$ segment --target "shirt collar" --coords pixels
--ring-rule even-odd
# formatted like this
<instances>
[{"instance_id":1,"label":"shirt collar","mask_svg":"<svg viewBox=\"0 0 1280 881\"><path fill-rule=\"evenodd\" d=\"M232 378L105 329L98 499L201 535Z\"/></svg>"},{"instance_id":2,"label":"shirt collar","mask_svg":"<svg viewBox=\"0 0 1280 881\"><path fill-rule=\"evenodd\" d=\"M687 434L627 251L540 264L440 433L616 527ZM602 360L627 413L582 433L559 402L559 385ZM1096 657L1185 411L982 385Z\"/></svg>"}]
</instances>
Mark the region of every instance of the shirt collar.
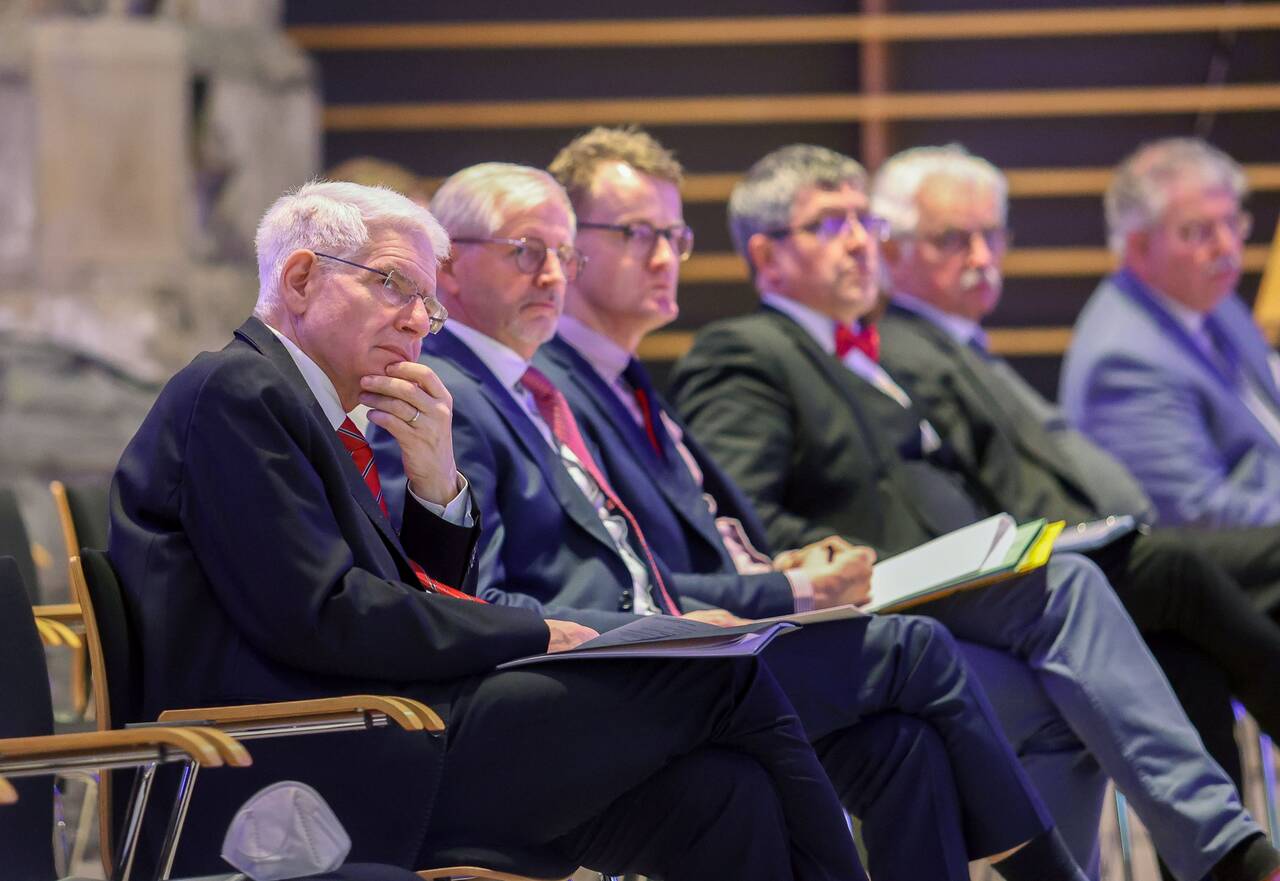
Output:
<instances>
[{"instance_id":1,"label":"shirt collar","mask_svg":"<svg viewBox=\"0 0 1280 881\"><path fill-rule=\"evenodd\" d=\"M1176 320L1187 329L1193 337L1198 336L1203 330L1206 319L1206 315L1189 307L1182 303L1175 300L1157 289L1139 281L1159 304Z\"/></svg>"},{"instance_id":2,"label":"shirt collar","mask_svg":"<svg viewBox=\"0 0 1280 881\"><path fill-rule=\"evenodd\" d=\"M347 418L347 413L342 409L339 396L332 381L314 361L292 341L275 328L268 324L267 328L279 339L293 360L309 389L318 402L334 430L338 429Z\"/></svg>"},{"instance_id":3,"label":"shirt collar","mask_svg":"<svg viewBox=\"0 0 1280 881\"><path fill-rule=\"evenodd\" d=\"M766 292L761 295L761 302L784 313L803 328L826 353L835 355L835 323L834 319L792 299L772 292ZM860 323L854 322L854 330L858 329Z\"/></svg>"},{"instance_id":4,"label":"shirt collar","mask_svg":"<svg viewBox=\"0 0 1280 881\"><path fill-rule=\"evenodd\" d=\"M622 375L633 355L607 337L594 330L572 316L566 314L561 316L558 327L558 332L572 347L578 351L607 382L616 383Z\"/></svg>"},{"instance_id":5,"label":"shirt collar","mask_svg":"<svg viewBox=\"0 0 1280 881\"><path fill-rule=\"evenodd\" d=\"M456 320L451 320L446 331L452 333L472 351L497 378L506 390L515 390L529 366L528 362L512 349L483 333Z\"/></svg>"},{"instance_id":6,"label":"shirt collar","mask_svg":"<svg viewBox=\"0 0 1280 881\"><path fill-rule=\"evenodd\" d=\"M934 305L912 295L897 290L892 296L893 303L929 321L944 331L961 345L966 345L976 340L986 349L986 333L978 323L967 318L943 311Z\"/></svg>"}]
</instances>

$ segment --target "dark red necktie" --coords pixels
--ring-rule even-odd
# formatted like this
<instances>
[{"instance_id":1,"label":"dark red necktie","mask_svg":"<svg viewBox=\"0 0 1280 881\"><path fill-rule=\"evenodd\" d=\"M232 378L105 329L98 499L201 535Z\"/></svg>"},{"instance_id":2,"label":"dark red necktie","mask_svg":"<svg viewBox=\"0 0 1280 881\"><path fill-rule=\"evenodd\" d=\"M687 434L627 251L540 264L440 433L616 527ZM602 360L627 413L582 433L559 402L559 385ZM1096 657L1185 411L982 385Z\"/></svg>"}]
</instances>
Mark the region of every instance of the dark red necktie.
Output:
<instances>
[{"instance_id":1,"label":"dark red necktie","mask_svg":"<svg viewBox=\"0 0 1280 881\"><path fill-rule=\"evenodd\" d=\"M617 497L587 448L567 402L563 395L542 372L530 366L521 379L521 383L533 396L540 413L557 440L570 450L591 476L607 499L609 507L623 516L635 537L647 561L653 584L657 589L659 604L667 614L678 616L682 614L669 594L647 542L635 518Z\"/></svg>"},{"instance_id":2,"label":"dark red necktie","mask_svg":"<svg viewBox=\"0 0 1280 881\"><path fill-rule=\"evenodd\" d=\"M880 343L878 329L873 325L864 322L856 332L850 325L837 323L835 327L835 351L837 358L843 359L848 352L854 349L858 349L872 361L878 363Z\"/></svg>"},{"instance_id":3,"label":"dark red necktie","mask_svg":"<svg viewBox=\"0 0 1280 881\"><path fill-rule=\"evenodd\" d=\"M351 456L356 467L383 514L389 520L388 509L383 495L379 477L371 447L351 418L347 417L337 431L343 445ZM478 602L485 601L457 590L431 577L411 557L409 563L422 586L427 591L462 599Z\"/></svg>"}]
</instances>

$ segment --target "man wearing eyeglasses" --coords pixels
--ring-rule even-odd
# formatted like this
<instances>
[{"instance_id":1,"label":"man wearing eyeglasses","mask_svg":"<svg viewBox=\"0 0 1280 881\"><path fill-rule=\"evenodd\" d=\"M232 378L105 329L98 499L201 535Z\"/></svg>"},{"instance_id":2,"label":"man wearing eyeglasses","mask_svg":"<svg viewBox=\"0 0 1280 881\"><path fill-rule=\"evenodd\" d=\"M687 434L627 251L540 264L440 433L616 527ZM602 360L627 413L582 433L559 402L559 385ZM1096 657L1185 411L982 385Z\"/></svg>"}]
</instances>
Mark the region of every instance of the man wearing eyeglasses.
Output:
<instances>
[{"instance_id":1,"label":"man wearing eyeglasses","mask_svg":"<svg viewBox=\"0 0 1280 881\"><path fill-rule=\"evenodd\" d=\"M1127 514L1143 531L1122 531L1087 552L1105 572L1156 655L1214 758L1239 782L1241 769L1229 696L1239 696L1267 732L1280 734L1280 700L1275 689L1255 675L1257 669L1280 669L1280 628L1249 601L1280 593L1280 547L1254 530L1195 531L1145 528L1155 520L1150 500L1124 466L1067 425L1060 412L988 348L981 321L996 308L1002 290L1001 268L1009 236L1005 228L1007 181L995 166L955 146L913 148L889 159L877 174L872 189L872 209L891 224L890 240L884 245L885 278L893 300L880 324L883 365L903 384L947 442L948 447L993 499L993 505L1023 520L1044 516L1073 524Z\"/></svg>"},{"instance_id":2,"label":"man wearing eyeglasses","mask_svg":"<svg viewBox=\"0 0 1280 881\"><path fill-rule=\"evenodd\" d=\"M1243 169L1226 154L1199 139L1173 138L1144 145L1118 167L1104 199L1110 248L1120 259L1122 269L1102 282L1081 314L1063 366L1060 400L1072 423L1126 465L1151 497L1162 525L1215 526L1275 526L1280 523L1280 364L1236 292L1251 220L1240 204L1247 190Z\"/></svg>"},{"instance_id":3,"label":"man wearing eyeglasses","mask_svg":"<svg viewBox=\"0 0 1280 881\"><path fill-rule=\"evenodd\" d=\"M836 532L852 543L895 554L992 513L987 493L975 483L897 378L878 362L878 340L857 323L877 302L879 245L890 230L884 220L868 211L865 173L854 160L815 146L795 145L775 151L754 164L730 196L730 227L737 251L745 258L765 308L704 327L673 376L673 396L691 431L754 502L772 542L796 546ZM1269 879L1280 871L1280 858L1245 811L1228 776L1211 760L1111 587L1095 564L1074 554L1054 554L1047 566L1004 584L935 599L912 610L938 619L960 640L992 648L1022 664L1049 703L1049 713L1031 709L1008 690L1014 682L980 655L970 659L996 706L1013 709L1002 721L1079 860L1086 864L1095 852L1100 791L1075 752L1080 744L1131 801L1177 878Z\"/></svg>"}]
</instances>

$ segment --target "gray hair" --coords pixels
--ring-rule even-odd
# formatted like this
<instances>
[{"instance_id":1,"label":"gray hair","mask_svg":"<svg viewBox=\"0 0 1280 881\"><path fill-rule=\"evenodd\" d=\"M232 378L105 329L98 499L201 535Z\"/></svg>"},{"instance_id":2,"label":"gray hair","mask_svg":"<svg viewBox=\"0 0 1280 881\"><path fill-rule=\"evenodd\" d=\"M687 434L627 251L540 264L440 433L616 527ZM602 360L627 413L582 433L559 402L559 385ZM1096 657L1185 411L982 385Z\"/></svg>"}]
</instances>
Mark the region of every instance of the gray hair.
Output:
<instances>
[{"instance_id":1,"label":"gray hair","mask_svg":"<svg viewBox=\"0 0 1280 881\"><path fill-rule=\"evenodd\" d=\"M313 181L277 199L260 221L255 238L260 286L255 314L262 316L279 306L278 286L286 259L297 250L307 249L349 259L358 257L377 230L392 229L417 238L427 245L437 264L449 255L448 234L427 209L391 189L336 181ZM318 272L333 271L327 262L318 262Z\"/></svg>"},{"instance_id":2,"label":"gray hair","mask_svg":"<svg viewBox=\"0 0 1280 881\"><path fill-rule=\"evenodd\" d=\"M1104 202L1109 246L1114 253L1123 256L1126 238L1130 233L1150 226L1158 221L1166 208L1174 184L1188 179L1207 188L1229 190L1237 199L1242 199L1248 191L1245 175L1240 165L1228 155L1199 138L1177 137L1158 140L1143 145L1119 165L1105 195Z\"/></svg>"},{"instance_id":3,"label":"gray hair","mask_svg":"<svg viewBox=\"0 0 1280 881\"><path fill-rule=\"evenodd\" d=\"M533 209L550 200L554 200L563 207L569 219L571 235L576 229L576 218L565 191L548 172L532 167L508 163L490 162L470 166L450 176L437 190L430 203L431 210L453 237L490 237L516 214Z\"/></svg>"},{"instance_id":4,"label":"gray hair","mask_svg":"<svg viewBox=\"0 0 1280 881\"><path fill-rule=\"evenodd\" d=\"M940 177L950 180L975 184L996 194L1002 224L1007 216L1007 181L1004 174L990 162L969 152L957 143L944 146L925 146L908 149L893 156L876 173L871 188L871 211L889 221L893 235L910 235L917 230L919 219L917 198L921 189L929 178Z\"/></svg>"},{"instance_id":5,"label":"gray hair","mask_svg":"<svg viewBox=\"0 0 1280 881\"><path fill-rule=\"evenodd\" d=\"M736 252L750 263L747 244L753 235L789 226L793 203L801 193L809 189L836 189L846 183L864 191L867 178L865 170L856 160L827 148L812 145L794 144L777 149L757 161L733 189L728 204L728 225ZM753 278L756 267L751 266Z\"/></svg>"}]
</instances>

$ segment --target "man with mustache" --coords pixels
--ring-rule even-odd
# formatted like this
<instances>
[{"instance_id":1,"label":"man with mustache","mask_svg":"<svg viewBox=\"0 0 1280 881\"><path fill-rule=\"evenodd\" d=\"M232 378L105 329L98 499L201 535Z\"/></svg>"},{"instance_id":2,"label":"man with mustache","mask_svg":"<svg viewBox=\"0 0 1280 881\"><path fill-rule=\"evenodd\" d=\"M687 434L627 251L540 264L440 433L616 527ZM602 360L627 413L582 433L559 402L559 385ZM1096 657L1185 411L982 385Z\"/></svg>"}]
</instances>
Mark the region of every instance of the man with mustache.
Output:
<instances>
[{"instance_id":1,"label":"man with mustache","mask_svg":"<svg viewBox=\"0 0 1280 881\"><path fill-rule=\"evenodd\" d=\"M775 150L752 166L730 196L729 213L735 247L748 263L763 309L704 327L673 376L673 395L692 432L755 503L773 543L790 547L833 532L883 553L897 553L991 513L986 492L968 474L901 384L876 361L876 341L858 323L877 303L879 241L887 231L884 221L868 211L865 171L854 160L818 146L794 145ZM1094 563L1073 554L1055 554L1046 567L1008 582L932 600L912 610L936 618L960 639L1006 652L1025 664L1070 732L1064 745L1079 739L1143 817L1160 852L1180 879L1268 878L1280 874L1280 857L1257 830L1224 772L1209 757L1126 613ZM1078 859L1085 859L1097 829L1077 821L1087 806L1047 784L1041 790L1064 830L1072 817ZM976 667L986 689L997 694L1008 684ZM1032 726L1029 742L1053 739L1052 729Z\"/></svg>"},{"instance_id":2,"label":"man with mustache","mask_svg":"<svg viewBox=\"0 0 1280 881\"><path fill-rule=\"evenodd\" d=\"M1120 165L1105 196L1110 249L1120 257L1121 270L1100 284L1079 318L1061 375L1060 400L1070 421L1127 466L1154 502L1161 524L1200 526L1274 526L1280 523L1280 364L1235 290L1252 218L1240 205L1247 187L1241 167L1225 153L1198 139L1173 138L1144 145Z\"/></svg>"},{"instance_id":3,"label":"man with mustache","mask_svg":"<svg viewBox=\"0 0 1280 881\"><path fill-rule=\"evenodd\" d=\"M1000 300L1007 240L1007 183L1003 174L987 161L955 146L914 148L894 156L876 173L870 207L890 225L890 239L884 244L884 276L893 301L880 323L882 364L902 383L965 467L992 497L994 505L1023 520L1044 516L1076 523L1127 514L1143 525L1155 521L1151 503L1125 467L1065 424L1060 412L988 348L981 322ZM1240 783L1240 765L1229 695L1238 695L1266 730L1280 734L1280 697L1270 683L1256 676L1256 669L1280 669L1280 627L1252 607L1246 589L1257 597L1280 590L1280 548L1260 546L1254 553L1241 553L1242 546L1259 545L1257 530L1198 531L1143 528L1143 533L1128 532L1088 553L1106 572L1129 613L1143 632L1214 758Z\"/></svg>"}]
</instances>

